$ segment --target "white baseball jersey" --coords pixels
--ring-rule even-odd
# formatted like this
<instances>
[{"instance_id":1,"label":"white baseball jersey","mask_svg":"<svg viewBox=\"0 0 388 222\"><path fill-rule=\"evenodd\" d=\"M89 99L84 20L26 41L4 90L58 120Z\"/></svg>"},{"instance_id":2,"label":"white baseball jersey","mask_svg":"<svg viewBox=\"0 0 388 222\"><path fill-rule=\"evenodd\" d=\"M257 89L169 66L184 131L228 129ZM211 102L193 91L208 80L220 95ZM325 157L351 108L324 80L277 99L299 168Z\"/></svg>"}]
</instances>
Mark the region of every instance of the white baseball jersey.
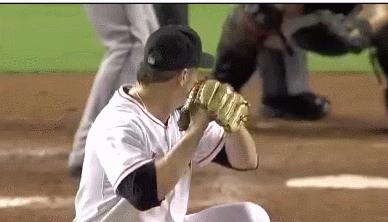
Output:
<instances>
[{"instance_id":1,"label":"white baseball jersey","mask_svg":"<svg viewBox=\"0 0 388 222\"><path fill-rule=\"evenodd\" d=\"M85 150L85 157L80 185L75 201L76 211L76 217L73 221L111 221L118 222L122 221L145 222L183 222L187 211L191 174L191 166L188 166L186 173L178 182L172 191L167 194L160 206L152 208L146 211L140 211L135 208L124 198L117 194L117 189L121 181L129 174L145 164L162 157L172 150L183 134L179 129L177 123L179 116L177 111L170 115L167 125L163 123L146 110L138 101L125 92L124 87L130 88L130 86L122 86L114 95L108 104L97 117L88 135ZM205 132L200 142L192 162L201 166L205 165L211 161L224 146L224 129L212 121Z\"/></svg>"}]
</instances>

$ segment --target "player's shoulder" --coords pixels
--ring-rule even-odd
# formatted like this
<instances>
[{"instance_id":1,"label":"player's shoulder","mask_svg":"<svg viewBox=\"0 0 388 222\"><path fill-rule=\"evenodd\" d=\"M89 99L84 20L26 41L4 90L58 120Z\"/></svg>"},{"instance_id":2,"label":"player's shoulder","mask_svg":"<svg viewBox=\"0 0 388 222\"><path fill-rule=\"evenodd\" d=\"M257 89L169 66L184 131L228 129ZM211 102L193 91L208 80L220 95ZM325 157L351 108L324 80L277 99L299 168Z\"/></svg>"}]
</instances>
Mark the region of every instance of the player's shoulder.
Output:
<instances>
[{"instance_id":1,"label":"player's shoulder","mask_svg":"<svg viewBox=\"0 0 388 222\"><path fill-rule=\"evenodd\" d=\"M106 106L100 113L97 117L92 126L94 128L96 128L103 131L106 130L111 130L114 128L123 128L136 130L137 129L141 130L138 114L134 112L130 112L125 110L121 110Z\"/></svg>"},{"instance_id":2,"label":"player's shoulder","mask_svg":"<svg viewBox=\"0 0 388 222\"><path fill-rule=\"evenodd\" d=\"M107 141L113 138L123 140L128 140L132 138L136 138L136 140L142 140L145 136L144 132L145 132L143 125L138 118L136 113L130 112L126 112L109 107L111 106L106 106L98 116L92 125L88 135L88 140L93 141L93 144L103 144Z\"/></svg>"}]
</instances>

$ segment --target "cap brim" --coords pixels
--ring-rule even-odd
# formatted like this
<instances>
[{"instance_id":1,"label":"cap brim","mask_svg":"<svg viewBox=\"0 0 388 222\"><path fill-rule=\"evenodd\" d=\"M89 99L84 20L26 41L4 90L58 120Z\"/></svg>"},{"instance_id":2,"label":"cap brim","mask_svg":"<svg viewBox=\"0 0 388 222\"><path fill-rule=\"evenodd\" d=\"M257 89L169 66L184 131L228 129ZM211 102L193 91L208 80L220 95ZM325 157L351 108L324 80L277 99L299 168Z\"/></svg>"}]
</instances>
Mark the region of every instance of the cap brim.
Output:
<instances>
[{"instance_id":1,"label":"cap brim","mask_svg":"<svg viewBox=\"0 0 388 222\"><path fill-rule=\"evenodd\" d=\"M201 68L205 68L205 69L209 68L213 68L215 58L214 60L214 58L211 54L203 52L202 52L200 60L198 67Z\"/></svg>"}]
</instances>

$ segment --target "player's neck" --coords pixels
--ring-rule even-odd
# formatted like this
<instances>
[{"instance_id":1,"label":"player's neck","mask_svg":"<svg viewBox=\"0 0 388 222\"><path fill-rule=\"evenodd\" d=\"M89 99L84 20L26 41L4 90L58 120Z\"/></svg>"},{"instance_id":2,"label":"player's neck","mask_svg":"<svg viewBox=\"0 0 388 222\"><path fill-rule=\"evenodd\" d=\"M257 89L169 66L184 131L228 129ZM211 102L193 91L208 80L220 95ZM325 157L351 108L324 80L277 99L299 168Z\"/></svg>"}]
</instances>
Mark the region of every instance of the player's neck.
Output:
<instances>
[{"instance_id":1,"label":"player's neck","mask_svg":"<svg viewBox=\"0 0 388 222\"><path fill-rule=\"evenodd\" d=\"M162 89L159 85L155 85L139 86L139 85L134 88L135 95L136 93L137 95L147 110L149 112L158 119L165 123L168 119L171 113L176 109L173 97L170 90Z\"/></svg>"}]
</instances>

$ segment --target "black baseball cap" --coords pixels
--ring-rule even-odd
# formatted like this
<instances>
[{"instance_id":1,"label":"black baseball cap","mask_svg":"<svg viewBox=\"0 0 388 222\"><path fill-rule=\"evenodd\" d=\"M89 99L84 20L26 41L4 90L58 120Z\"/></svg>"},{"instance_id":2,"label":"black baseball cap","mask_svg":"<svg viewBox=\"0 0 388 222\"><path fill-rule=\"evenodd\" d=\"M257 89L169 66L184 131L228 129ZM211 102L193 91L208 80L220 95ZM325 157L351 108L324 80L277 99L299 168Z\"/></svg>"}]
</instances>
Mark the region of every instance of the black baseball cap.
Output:
<instances>
[{"instance_id":1,"label":"black baseball cap","mask_svg":"<svg viewBox=\"0 0 388 222\"><path fill-rule=\"evenodd\" d=\"M202 52L202 44L199 35L194 30L189 27L181 25L166 25L168 26L163 26L151 34L146 43L144 55L144 63L149 67L153 69L164 71L177 70L187 68L212 68L214 61L213 56L207 53Z\"/></svg>"}]
</instances>

